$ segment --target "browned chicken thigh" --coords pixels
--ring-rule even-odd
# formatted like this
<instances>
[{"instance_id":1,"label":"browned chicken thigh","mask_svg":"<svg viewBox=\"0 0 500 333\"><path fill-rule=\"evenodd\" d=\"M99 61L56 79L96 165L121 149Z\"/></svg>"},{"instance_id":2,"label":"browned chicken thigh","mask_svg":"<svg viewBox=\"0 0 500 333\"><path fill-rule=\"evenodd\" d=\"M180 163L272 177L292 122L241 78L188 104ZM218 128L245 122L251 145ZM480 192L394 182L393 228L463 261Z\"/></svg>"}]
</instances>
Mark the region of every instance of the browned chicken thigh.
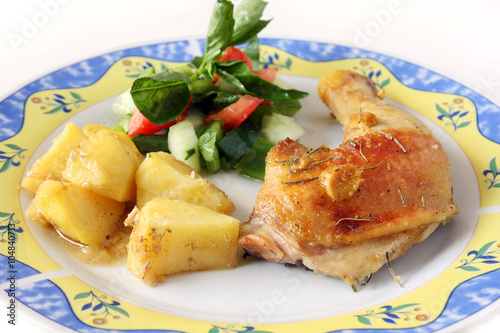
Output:
<instances>
[{"instance_id":1,"label":"browned chicken thigh","mask_svg":"<svg viewBox=\"0 0 500 333\"><path fill-rule=\"evenodd\" d=\"M449 160L443 148L424 124L411 115L383 101L369 78L347 71L338 71L327 75L320 80L318 88L319 96L343 125L345 130L344 142L336 150L323 147L310 149L290 139L284 140L271 149L266 159L266 179L258 194L250 220L241 225L239 243L248 253L273 262L303 265L317 273L338 277L354 287L379 269L389 260L394 260L425 239L442 223L447 222L458 211L453 199Z\"/></svg>"}]
</instances>

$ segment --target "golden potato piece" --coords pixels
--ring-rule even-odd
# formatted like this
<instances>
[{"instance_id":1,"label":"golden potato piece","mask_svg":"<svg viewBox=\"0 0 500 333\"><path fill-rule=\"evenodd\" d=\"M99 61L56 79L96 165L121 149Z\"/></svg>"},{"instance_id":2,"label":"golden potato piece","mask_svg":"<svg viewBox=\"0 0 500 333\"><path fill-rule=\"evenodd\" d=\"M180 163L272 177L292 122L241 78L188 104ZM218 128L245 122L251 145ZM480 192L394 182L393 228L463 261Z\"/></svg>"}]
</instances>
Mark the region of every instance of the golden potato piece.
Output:
<instances>
[{"instance_id":1,"label":"golden potato piece","mask_svg":"<svg viewBox=\"0 0 500 333\"><path fill-rule=\"evenodd\" d=\"M218 213L205 207L195 205L182 201L163 198L157 198L148 202L140 211L136 209L134 214L127 219L126 224L134 226L128 246L127 267L132 274L149 286L155 286L164 276L184 271L224 269L236 267L237 240L239 229L239 221L230 216Z\"/></svg>"},{"instance_id":2,"label":"golden potato piece","mask_svg":"<svg viewBox=\"0 0 500 333\"><path fill-rule=\"evenodd\" d=\"M135 174L137 169L143 160L142 156L130 138L124 133L109 129L105 129L94 131L88 131L91 135L83 142L71 153L64 170L62 174L64 180L77 184L101 195L121 202L135 200L136 195Z\"/></svg>"},{"instance_id":3,"label":"golden potato piece","mask_svg":"<svg viewBox=\"0 0 500 333\"><path fill-rule=\"evenodd\" d=\"M36 193L32 206L27 210L26 214L38 222L44 224L48 221L65 236L80 243L90 245L99 245L104 243L110 236L117 227L120 219L124 211L125 204L103 196L71 183L64 183L59 181L47 180L41 184Z\"/></svg>"},{"instance_id":4,"label":"golden potato piece","mask_svg":"<svg viewBox=\"0 0 500 333\"><path fill-rule=\"evenodd\" d=\"M215 185L203 178L184 162L178 160L170 154L163 152L148 153L136 173L137 195L137 205L140 209L150 200L157 197L164 197L175 200L180 200L209 208L215 211L229 215L235 211L235 206L225 193Z\"/></svg>"},{"instance_id":5,"label":"golden potato piece","mask_svg":"<svg viewBox=\"0 0 500 333\"><path fill-rule=\"evenodd\" d=\"M31 169L27 172L27 176L23 178L21 186L35 193L41 183L46 180L61 180L63 171L65 168L67 159L68 159L71 152L74 149L87 138L83 131L74 124L69 122L65 127L62 133L57 136L53 141L52 145L46 153L36 160Z\"/></svg>"}]
</instances>

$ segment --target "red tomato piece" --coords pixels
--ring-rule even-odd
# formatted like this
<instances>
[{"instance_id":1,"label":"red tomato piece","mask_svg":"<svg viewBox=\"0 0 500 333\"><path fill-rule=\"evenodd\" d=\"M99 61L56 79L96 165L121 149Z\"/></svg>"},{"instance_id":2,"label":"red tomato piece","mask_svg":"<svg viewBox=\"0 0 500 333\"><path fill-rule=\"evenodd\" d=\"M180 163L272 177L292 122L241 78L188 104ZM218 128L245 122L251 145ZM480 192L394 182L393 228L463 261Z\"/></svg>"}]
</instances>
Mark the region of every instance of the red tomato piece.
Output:
<instances>
[{"instance_id":1,"label":"red tomato piece","mask_svg":"<svg viewBox=\"0 0 500 333\"><path fill-rule=\"evenodd\" d=\"M277 75L278 68L276 67L272 67L274 68L267 68L255 71L253 72L258 75L263 79L267 81L273 83Z\"/></svg>"},{"instance_id":2,"label":"red tomato piece","mask_svg":"<svg viewBox=\"0 0 500 333\"><path fill-rule=\"evenodd\" d=\"M248 118L258 106L258 105L264 101L263 99L249 95L243 95L238 101L230 105L219 111L210 114L204 117L203 121L205 125L209 123L214 120L221 120L224 126L227 131L239 126L242 122Z\"/></svg>"},{"instance_id":3,"label":"red tomato piece","mask_svg":"<svg viewBox=\"0 0 500 333\"><path fill-rule=\"evenodd\" d=\"M164 124L158 125L151 122L135 107L131 116L128 128L128 133L129 137L133 137L140 134L147 135L154 134L175 124L185 119L185 114L191 105L192 102L191 99L186 108L173 120Z\"/></svg>"},{"instance_id":4,"label":"red tomato piece","mask_svg":"<svg viewBox=\"0 0 500 333\"><path fill-rule=\"evenodd\" d=\"M222 54L218 60L218 62L229 61L238 61L243 60L247 61L245 63L250 70L252 70L252 62L250 58L242 51L234 46L230 46L223 51Z\"/></svg>"}]
</instances>

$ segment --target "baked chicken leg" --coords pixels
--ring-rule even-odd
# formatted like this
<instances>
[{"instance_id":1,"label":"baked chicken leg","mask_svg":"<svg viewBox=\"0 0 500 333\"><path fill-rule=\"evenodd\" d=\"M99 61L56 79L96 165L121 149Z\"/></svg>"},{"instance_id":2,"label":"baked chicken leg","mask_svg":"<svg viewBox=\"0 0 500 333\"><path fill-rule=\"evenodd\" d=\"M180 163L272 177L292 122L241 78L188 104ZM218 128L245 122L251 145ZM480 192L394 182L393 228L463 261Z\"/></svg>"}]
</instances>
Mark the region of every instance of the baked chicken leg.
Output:
<instances>
[{"instance_id":1,"label":"baked chicken leg","mask_svg":"<svg viewBox=\"0 0 500 333\"><path fill-rule=\"evenodd\" d=\"M354 287L379 270L388 260L394 260L425 239L442 223L449 221L458 211L453 199L449 159L442 146L423 123L411 115L383 101L378 95L376 87L369 78L347 71L337 71L327 75L320 80L318 88L319 96L343 125L345 132L343 144L334 150L324 147L310 149L290 139L279 142L267 155L265 181L259 192L249 221L241 225L239 243L248 253L273 262L305 266L315 272L340 278Z\"/></svg>"}]
</instances>

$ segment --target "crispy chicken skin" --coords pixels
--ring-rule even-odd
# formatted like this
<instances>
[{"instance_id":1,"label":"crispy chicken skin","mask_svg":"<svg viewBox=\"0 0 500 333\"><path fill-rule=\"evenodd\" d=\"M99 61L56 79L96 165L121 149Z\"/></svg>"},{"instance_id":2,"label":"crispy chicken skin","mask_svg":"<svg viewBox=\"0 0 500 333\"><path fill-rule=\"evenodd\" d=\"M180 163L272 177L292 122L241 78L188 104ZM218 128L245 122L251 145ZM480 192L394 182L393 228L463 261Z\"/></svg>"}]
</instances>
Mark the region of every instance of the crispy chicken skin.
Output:
<instances>
[{"instance_id":1,"label":"crispy chicken skin","mask_svg":"<svg viewBox=\"0 0 500 333\"><path fill-rule=\"evenodd\" d=\"M284 140L271 149L266 159L266 179L259 192L249 221L241 225L239 243L248 253L273 262L303 265L317 273L338 277L353 286L375 272L389 260L394 260L428 237L440 223L446 223L458 210L453 200L449 161L447 154L425 125L413 116L383 101L371 79L349 71L337 71L327 75L320 80L318 87L319 96L330 109L337 120L343 124L345 132L343 144L335 149L324 147L310 149L290 139Z\"/></svg>"}]
</instances>

